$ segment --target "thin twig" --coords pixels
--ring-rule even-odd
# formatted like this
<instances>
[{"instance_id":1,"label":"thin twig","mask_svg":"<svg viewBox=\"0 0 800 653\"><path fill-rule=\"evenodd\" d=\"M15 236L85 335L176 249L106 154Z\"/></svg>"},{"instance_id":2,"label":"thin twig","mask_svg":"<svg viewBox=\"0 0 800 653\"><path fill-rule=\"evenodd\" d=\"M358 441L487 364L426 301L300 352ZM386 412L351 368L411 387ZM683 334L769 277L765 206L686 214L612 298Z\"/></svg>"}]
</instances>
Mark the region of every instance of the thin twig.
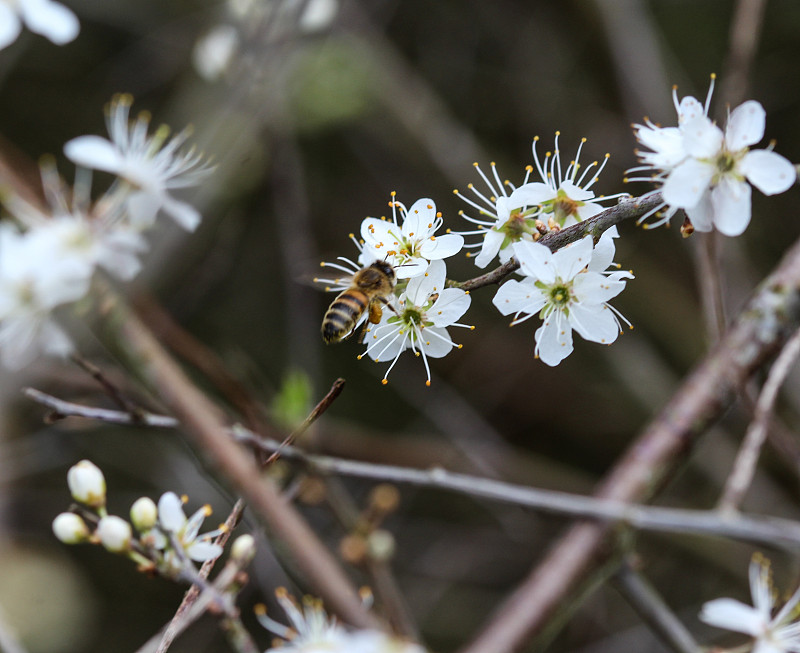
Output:
<instances>
[{"instance_id":1,"label":"thin twig","mask_svg":"<svg viewBox=\"0 0 800 653\"><path fill-rule=\"evenodd\" d=\"M632 565L630 559L626 559L620 567L613 580L616 587L640 616L661 639L668 646L676 653L699 653L701 649L690 633L652 586Z\"/></svg>"},{"instance_id":2,"label":"thin twig","mask_svg":"<svg viewBox=\"0 0 800 653\"><path fill-rule=\"evenodd\" d=\"M123 410L129 413L133 419L134 423L138 422L142 411L141 408L126 398L118 387L106 377L102 370L79 354L73 352L71 359L101 385L106 394Z\"/></svg>"},{"instance_id":3,"label":"thin twig","mask_svg":"<svg viewBox=\"0 0 800 653\"><path fill-rule=\"evenodd\" d=\"M173 618L165 628L160 642L155 653L165 653L168 649L178 634L178 627L185 615L200 596L200 588L194 583L186 593ZM224 523L224 527L214 542L223 547L230 537L235 527L238 523L245 506L244 501L240 498L235 504ZM204 562L199 571L199 576L206 580L218 559L211 559Z\"/></svg>"},{"instance_id":4,"label":"thin twig","mask_svg":"<svg viewBox=\"0 0 800 653\"><path fill-rule=\"evenodd\" d=\"M660 192L654 192L641 197L622 200L618 204L607 209L592 218L557 232L551 232L542 237L538 242L555 251L588 235L592 236L596 241L608 228L626 220L638 218L664 203ZM499 283L510 274L519 268L519 263L513 258L494 270L474 278L462 282L448 281L447 286L470 291L485 286Z\"/></svg>"},{"instance_id":5,"label":"thin twig","mask_svg":"<svg viewBox=\"0 0 800 653\"><path fill-rule=\"evenodd\" d=\"M302 435L329 407L342 392L345 385L345 379L339 377L334 383L328 393L323 398L314 408L299 427L285 438L278 449L273 452L265 462L263 466L268 466L278 459L281 453L282 448L292 445L296 439Z\"/></svg>"},{"instance_id":6,"label":"thin twig","mask_svg":"<svg viewBox=\"0 0 800 653\"><path fill-rule=\"evenodd\" d=\"M239 442L266 452L281 450L284 458L302 463L318 474L351 476L395 483L440 489L526 507L558 515L624 524L634 528L664 532L699 534L731 538L767 546L782 547L795 552L800 547L800 523L782 518L743 514L725 515L716 510L692 510L656 507L629 503L619 500L593 497L517 485L470 475L450 472L440 468L425 470L357 461L306 453L295 447L262 438L249 430L240 427L233 430L232 436ZM38 401L43 392L33 396L26 392L28 396Z\"/></svg>"},{"instance_id":7,"label":"thin twig","mask_svg":"<svg viewBox=\"0 0 800 653\"><path fill-rule=\"evenodd\" d=\"M752 481L763 444L766 440L773 409L779 390L800 354L800 329L788 341L773 365L756 403L753 419L748 429L729 476L718 504L718 508L723 511L735 511L741 503Z\"/></svg>"}]
</instances>

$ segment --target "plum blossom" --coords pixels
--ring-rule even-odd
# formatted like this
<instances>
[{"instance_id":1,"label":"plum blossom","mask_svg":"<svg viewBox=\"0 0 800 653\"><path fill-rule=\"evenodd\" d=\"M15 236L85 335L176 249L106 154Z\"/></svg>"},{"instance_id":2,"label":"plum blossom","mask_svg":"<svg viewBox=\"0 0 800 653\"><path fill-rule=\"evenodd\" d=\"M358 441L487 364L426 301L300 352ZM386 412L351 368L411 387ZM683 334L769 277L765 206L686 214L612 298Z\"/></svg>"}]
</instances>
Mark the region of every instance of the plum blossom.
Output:
<instances>
[{"instance_id":1,"label":"plum blossom","mask_svg":"<svg viewBox=\"0 0 800 653\"><path fill-rule=\"evenodd\" d=\"M668 221L678 209L683 209L696 230L706 232L715 229L724 235L737 236L744 232L751 219L751 184L767 196L787 191L796 181L796 170L788 160L768 148L751 150L764 136L766 116L763 106L755 100L748 100L729 113L725 132L707 116L713 85L713 80L704 106L690 96L677 101L677 92L673 88L673 100L679 115L679 127L661 128L651 124L635 126L637 138L653 151L638 153L643 165L629 171L652 171L654 175L648 179L660 183L664 204L655 210L664 210L664 216L651 226L656 226ZM637 177L628 180L643 180L649 178Z\"/></svg>"},{"instance_id":2,"label":"plum blossom","mask_svg":"<svg viewBox=\"0 0 800 653\"><path fill-rule=\"evenodd\" d=\"M198 226L201 217L198 211L188 203L175 199L168 191L196 185L212 171L203 161L203 156L191 149L184 151L180 149L190 134L186 129L168 141L169 131L165 125L157 129L153 135L148 135L150 117L142 113L132 124L129 115L132 98L128 95L120 95L113 99L108 111L107 124L110 140L97 136L83 136L71 140L64 147L65 155L75 163L84 167L113 173L128 182L134 188L127 199L127 208L134 225L150 226L161 209L183 228L191 232Z\"/></svg>"},{"instance_id":3,"label":"plum blossom","mask_svg":"<svg viewBox=\"0 0 800 653\"><path fill-rule=\"evenodd\" d=\"M210 507L206 505L197 510L191 517L187 518L182 507L183 501L173 492L165 492L158 501L158 519L160 530L167 534L173 535L175 540L191 560L201 562L218 557L222 552L222 547L208 540L217 536L221 531L217 530L200 535L199 530L205 518L210 515Z\"/></svg>"},{"instance_id":4,"label":"plum blossom","mask_svg":"<svg viewBox=\"0 0 800 653\"><path fill-rule=\"evenodd\" d=\"M63 45L75 39L80 29L80 24L74 13L62 4L49 0L0 0L0 50L6 47L15 41L21 32L23 24L30 30L44 36L56 45Z\"/></svg>"},{"instance_id":5,"label":"plum blossom","mask_svg":"<svg viewBox=\"0 0 800 653\"><path fill-rule=\"evenodd\" d=\"M516 315L512 325L520 323L537 314L544 321L535 334L535 355L548 365L556 366L573 351L572 329L576 330L584 339L605 344L613 343L621 331L620 321L630 324L607 302L622 291L632 274L626 271L607 271L608 266L617 266L613 262L615 247L612 239L618 235L613 227L606 231L594 247L590 235L553 253L543 244L522 241L513 245L514 255L520 263L520 270L525 277L522 281L511 280L502 285L493 299L493 303L503 315Z\"/></svg>"},{"instance_id":6,"label":"plum blossom","mask_svg":"<svg viewBox=\"0 0 800 653\"><path fill-rule=\"evenodd\" d=\"M496 165L493 161L490 165L492 174L491 179L481 169L477 163L473 164L490 192L488 196L469 183L468 188L480 201L474 200L456 190L455 194L488 220L471 217L463 211L458 212L464 219L479 226L477 230L458 232L462 235L481 235L481 240L464 246L468 248L481 247L480 252L475 258L475 265L484 269L498 254L502 264L512 257L510 245L514 242L525 239L533 241L541 236L540 230L547 230L538 219L540 208L536 204L537 194L530 192L526 182L516 189L509 181L502 182L496 169ZM524 182L529 178L532 169L529 165Z\"/></svg>"},{"instance_id":7,"label":"plum blossom","mask_svg":"<svg viewBox=\"0 0 800 653\"><path fill-rule=\"evenodd\" d=\"M364 242L363 254L374 260L378 259L385 260L395 267L399 279L416 277L423 274L431 261L444 259L454 255L462 249L464 241L463 236L450 233L438 236L434 233L442 226L443 218L437 213L434 201L427 198L419 199L408 209L391 194L392 220L367 218L361 224L361 235ZM398 208L402 223L398 219Z\"/></svg>"},{"instance_id":8,"label":"plum blossom","mask_svg":"<svg viewBox=\"0 0 800 653\"><path fill-rule=\"evenodd\" d=\"M800 587L774 616L772 614L776 606L770 575L769 562L757 554L752 560L749 569L750 588L753 605L749 606L735 599L727 598L715 599L704 604L699 617L702 621L717 627L749 635L754 638L752 653L800 653L800 622L796 621L796 609L800 600Z\"/></svg>"},{"instance_id":9,"label":"plum blossom","mask_svg":"<svg viewBox=\"0 0 800 653\"><path fill-rule=\"evenodd\" d=\"M486 207L455 191L458 196L490 219L486 221L473 218L461 213L467 220L479 226L479 230L463 234L483 234L480 253L475 260L477 267L485 268L499 252L500 263L504 263L512 257L511 244L521 241L535 242L542 234L567 227L594 216L604 208L600 202L616 199L626 194L597 197L590 188L596 183L609 158L608 153L601 164L595 161L582 169L580 157L586 138L581 139L575 158L563 169L559 144L560 132L556 132L553 152L547 152L541 160L537 151L538 136L533 139L532 152L536 171L542 181L530 181L535 167L528 165L523 183L515 188L509 181L501 182L494 163L491 164L493 181L474 164L491 194L487 197L471 185L467 186ZM507 186L512 192L506 193Z\"/></svg>"},{"instance_id":10,"label":"plum blossom","mask_svg":"<svg viewBox=\"0 0 800 653\"><path fill-rule=\"evenodd\" d=\"M455 288L445 288L446 266L444 262L436 260L431 262L426 273L409 280L405 290L391 307L384 310L380 322L374 326L368 326L365 340L368 344L366 354L377 362L392 361L383 378L383 384L387 383L387 377L402 352L409 349L416 355L421 355L427 374L426 385L430 385L430 370L427 358L442 358L455 347L462 347L453 342L447 329L452 326L474 328L457 322L470 306L471 298L465 291Z\"/></svg>"}]
</instances>

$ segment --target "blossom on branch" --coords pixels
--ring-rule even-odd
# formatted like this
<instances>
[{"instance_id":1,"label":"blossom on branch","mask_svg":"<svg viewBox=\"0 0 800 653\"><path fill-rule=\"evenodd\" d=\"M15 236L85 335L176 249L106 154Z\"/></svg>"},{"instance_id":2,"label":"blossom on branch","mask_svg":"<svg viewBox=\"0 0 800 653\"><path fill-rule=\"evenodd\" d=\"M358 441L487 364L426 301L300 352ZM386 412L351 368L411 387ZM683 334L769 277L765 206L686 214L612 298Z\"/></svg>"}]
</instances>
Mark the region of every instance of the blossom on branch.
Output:
<instances>
[{"instance_id":1,"label":"blossom on branch","mask_svg":"<svg viewBox=\"0 0 800 653\"><path fill-rule=\"evenodd\" d=\"M750 563L749 572L750 588L753 605L749 606L735 599L727 598L715 599L704 604L699 617L702 621L717 627L748 635L754 638L752 653L800 653L800 624L797 620L797 608L800 603L800 587L796 591L774 616L772 614L776 606L775 594L772 586L769 562L759 555L755 555Z\"/></svg>"},{"instance_id":2,"label":"blossom on branch","mask_svg":"<svg viewBox=\"0 0 800 653\"><path fill-rule=\"evenodd\" d=\"M584 339L604 344L612 344L621 331L620 321L631 324L607 302L620 293L633 275L626 271L608 271L609 266L619 267L613 263L615 249L613 238L618 235L614 226L602 235L595 247L588 236L553 253L540 243L520 242L513 244L514 254L520 264L520 271L525 277L522 281L510 280L501 286L492 302L503 315L514 314L513 326L537 315L544 321L535 334L535 355L551 367L557 365L573 351L572 329L576 330Z\"/></svg>"},{"instance_id":3,"label":"blossom on branch","mask_svg":"<svg viewBox=\"0 0 800 653\"><path fill-rule=\"evenodd\" d=\"M361 235L364 242L364 252L374 260L385 260L396 268L397 277L401 279L415 277L423 274L431 261L440 260L454 255L462 249L465 239L460 235L454 234L434 235L443 223L441 214L437 213L433 200L426 198L418 199L408 210L393 194L390 203L392 210L392 219L365 218L361 226ZM398 208L402 222L398 219Z\"/></svg>"},{"instance_id":4,"label":"blossom on branch","mask_svg":"<svg viewBox=\"0 0 800 653\"><path fill-rule=\"evenodd\" d=\"M481 220L468 216L462 211L461 216L480 227L477 231L461 232L465 235L483 234L483 241L468 246L481 246L481 251L475 259L476 266L484 268L499 254L500 263L504 263L512 257L512 243L524 241L534 242L545 233L570 226L594 216L604 209L600 201L614 200L625 195L625 193L599 197L590 189L597 181L609 157L607 153L601 165L597 160L582 169L580 156L587 139L582 138L575 156L564 171L559 146L560 132L556 132L553 152L547 151L541 161L537 150L538 136L533 139L532 152L536 171L542 181L529 181L535 167L528 165L523 183L517 188L508 181L501 182L494 163L491 164L492 180L475 164L476 169L489 189L488 197L471 185L467 187L478 198L477 202L455 191L456 195L490 220Z\"/></svg>"},{"instance_id":5,"label":"blossom on branch","mask_svg":"<svg viewBox=\"0 0 800 653\"><path fill-rule=\"evenodd\" d=\"M445 288L446 266L443 261L432 261L424 275L410 279L406 288L393 305L385 309L378 325L368 326L366 336L367 348L365 353L376 362L392 361L383 378L385 385L389 373L403 352L410 349L416 356L421 356L427 373L426 385L430 385L430 370L427 358L442 358L454 348L462 347L453 342L447 329L452 326L470 328L474 327L457 322L470 306L471 298L467 292L454 288Z\"/></svg>"},{"instance_id":6,"label":"blossom on branch","mask_svg":"<svg viewBox=\"0 0 800 653\"><path fill-rule=\"evenodd\" d=\"M713 86L713 78L704 107L690 95L678 102L677 91L673 88L673 99L679 118L679 127L661 128L648 121L646 125L634 125L637 139L652 151L638 153L642 165L627 172L651 172L653 176L628 178L629 181L653 181L661 185L664 204L641 218L640 222L659 210L664 210L663 218L649 226L657 226L669 221L678 209L684 209L695 230L706 232L714 229L728 236L741 235L748 225L751 217L751 183L767 196L787 191L796 180L796 170L788 160L772 151L772 145L765 149L751 150L750 146L759 142L764 137L766 116L763 106L755 100L746 101L730 113L724 133L707 115Z\"/></svg>"}]
</instances>

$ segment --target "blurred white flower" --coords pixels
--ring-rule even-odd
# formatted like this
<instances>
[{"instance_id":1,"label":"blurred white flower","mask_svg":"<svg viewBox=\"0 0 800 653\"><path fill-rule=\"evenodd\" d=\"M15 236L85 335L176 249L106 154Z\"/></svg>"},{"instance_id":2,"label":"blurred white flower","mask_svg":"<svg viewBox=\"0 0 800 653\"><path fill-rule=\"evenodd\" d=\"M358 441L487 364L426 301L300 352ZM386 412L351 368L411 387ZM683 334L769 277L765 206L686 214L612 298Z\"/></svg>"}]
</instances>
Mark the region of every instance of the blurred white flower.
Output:
<instances>
[{"instance_id":1,"label":"blurred white flower","mask_svg":"<svg viewBox=\"0 0 800 653\"><path fill-rule=\"evenodd\" d=\"M607 302L623 290L627 279L634 276L626 271L606 271L613 263L616 228L612 227L603 234L595 248L590 235L553 253L547 247L539 243L519 242L514 244L514 255L520 263L520 272L526 277L522 281L510 280L501 285L492 302L503 315L516 315L512 325L520 323L538 314L544 322L535 333L535 355L551 367L557 365L573 351L572 329L576 330L584 339L605 344L613 343L621 331L620 320L628 322Z\"/></svg>"},{"instance_id":2,"label":"blurred white flower","mask_svg":"<svg viewBox=\"0 0 800 653\"><path fill-rule=\"evenodd\" d=\"M445 288L446 268L444 261L434 260L423 275L410 279L405 290L391 307L395 310L385 309L378 325L367 327L367 348L365 353L377 362L392 361L383 378L383 383L387 382L388 375L403 351L410 349L416 355L421 355L427 374L426 384L430 386L430 372L427 357L440 358L448 354L455 347L462 347L453 342L446 328L452 326L473 328L457 322L470 306L471 298L464 290L453 288Z\"/></svg>"},{"instance_id":3,"label":"blurred white flower","mask_svg":"<svg viewBox=\"0 0 800 653\"><path fill-rule=\"evenodd\" d=\"M78 35L80 28L79 22L74 13L62 4L49 0L0 0L0 49L5 48L16 40L22 29L23 24L30 30L47 38L56 45L62 45L71 41Z\"/></svg>"},{"instance_id":4,"label":"blurred white flower","mask_svg":"<svg viewBox=\"0 0 800 653\"><path fill-rule=\"evenodd\" d=\"M183 502L174 492L166 492L160 498L158 504L158 520L161 530L168 534L172 534L191 560L201 562L218 557L223 551L221 546L209 541L220 533L219 529L200 535L199 530L205 518L211 514L210 507L206 505L197 510L188 520L182 508Z\"/></svg>"},{"instance_id":5,"label":"blurred white flower","mask_svg":"<svg viewBox=\"0 0 800 653\"><path fill-rule=\"evenodd\" d=\"M59 256L60 241L49 230L34 230L21 234L15 226L5 222L0 225L0 357L7 368L19 369L30 363L41 353L65 356L72 352L72 345L68 337L52 317L52 310L59 306L79 299L87 292L92 266L87 261L72 257Z\"/></svg>"},{"instance_id":6,"label":"blurred white flower","mask_svg":"<svg viewBox=\"0 0 800 653\"><path fill-rule=\"evenodd\" d=\"M187 129L168 140L169 130L164 125L149 136L149 116L142 114L133 122L128 121L132 99L128 94L114 97L108 111L107 124L110 140L97 136L81 136L70 141L64 146L65 155L78 165L115 174L132 185L133 189L127 201L127 207L134 225L148 226L152 224L159 210L163 210L183 228L190 231L196 228L201 218L199 212L192 206L171 196L169 190L197 185L212 170L203 162L203 156L192 150L179 151L189 136Z\"/></svg>"},{"instance_id":7,"label":"blurred white flower","mask_svg":"<svg viewBox=\"0 0 800 653\"><path fill-rule=\"evenodd\" d=\"M770 577L769 562L757 554L752 560L749 569L750 587L753 605L749 606L735 599L723 598L710 601L703 605L699 618L708 624L736 632L747 634L754 638L752 653L800 653L800 622L796 621L796 609L800 600L800 589L799 587L773 618L772 613L776 605Z\"/></svg>"},{"instance_id":8,"label":"blurred white flower","mask_svg":"<svg viewBox=\"0 0 800 653\"><path fill-rule=\"evenodd\" d=\"M284 588L278 588L275 593L278 601L289 620L290 626L288 627L270 618L262 605L258 608L256 614L261 625L284 641L273 648L268 649L267 653L314 653L331 652L351 653L347 647L348 637L347 631L336 621L335 617L329 617L324 609L321 600L310 597L305 597L300 607Z\"/></svg>"},{"instance_id":9,"label":"blurred white flower","mask_svg":"<svg viewBox=\"0 0 800 653\"><path fill-rule=\"evenodd\" d=\"M215 81L224 75L227 71L239 45L240 39L238 30L233 25L223 24L214 27L197 41L192 53L192 60L195 68L202 77L209 81Z\"/></svg>"},{"instance_id":10,"label":"blurred white flower","mask_svg":"<svg viewBox=\"0 0 800 653\"><path fill-rule=\"evenodd\" d=\"M361 235L364 242L364 251L369 253L372 258L386 261L395 267L398 279L411 278L423 274L431 261L443 259L452 256L460 251L464 243L463 236L455 234L434 235L443 223L441 214L437 214L433 200L426 198L419 199L408 209L391 194L392 220L367 218L361 224ZM398 223L397 208L402 216L402 224Z\"/></svg>"}]
</instances>

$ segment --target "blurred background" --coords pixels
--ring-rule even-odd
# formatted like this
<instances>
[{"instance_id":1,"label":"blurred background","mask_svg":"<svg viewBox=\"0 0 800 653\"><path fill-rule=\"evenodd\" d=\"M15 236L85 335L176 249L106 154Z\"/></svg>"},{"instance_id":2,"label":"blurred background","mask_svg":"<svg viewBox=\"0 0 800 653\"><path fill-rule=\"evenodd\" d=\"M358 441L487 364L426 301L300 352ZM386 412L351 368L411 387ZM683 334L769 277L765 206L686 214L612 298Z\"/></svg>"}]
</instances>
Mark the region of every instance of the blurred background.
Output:
<instances>
[{"instance_id":1,"label":"blurred background","mask_svg":"<svg viewBox=\"0 0 800 653\"><path fill-rule=\"evenodd\" d=\"M730 29L735 3L723 0L572 0L567 2L364 0L63 0L81 19L81 35L63 48L27 31L0 55L0 149L33 181L39 157L52 153L67 180L75 171L62 155L63 143L77 135L105 133L103 108L116 92L133 93L135 107L177 131L192 124L192 141L212 157L218 169L200 189L183 194L205 217L197 233L185 234L166 222L151 236L152 248L144 273L125 290L154 329L236 419L284 433L343 376L347 388L302 443L313 450L347 458L422 468L436 466L532 486L588 493L708 348L696 273L697 237L682 240L677 227L648 231L623 223L615 259L637 276L613 303L636 327L608 348L576 339L575 353L555 369L534 359L533 321L511 329L491 305L492 287L476 291L465 321L478 328L453 334L465 347L433 363L430 389L420 360L406 356L381 386L385 366L356 358L363 348L353 341L326 348L318 333L331 297L302 283L318 271L319 262L357 254L348 237L366 216L386 215L391 190L408 206L419 197L432 197L450 229L468 229L452 190L481 182L471 164L495 161L502 177L520 183L537 134L544 153L559 130L562 155L569 162L584 136L583 164L612 154L594 192L644 194L646 184L622 185L625 170L636 163L631 122L676 123L670 91L705 99L711 72L719 74L718 96L730 66ZM107 473L110 510L124 515L136 497L187 492L190 510L208 501L216 509L208 528L222 520L236 498L178 432L107 426L73 419L45 426L43 409L20 396L25 384L89 405L112 405L88 375L74 366L44 360L24 373L0 375L0 609L30 653L134 651L172 616L184 589L137 573L132 564L94 547L67 547L54 540L49 524L70 503L65 471L81 458L90 458ZM543 553L568 522L487 501L400 486L400 506L383 524L397 539L391 570L427 645L442 653L461 647ZM701 602L721 596L747 597L746 569L753 547L711 538L640 534L631 541L645 575L701 642L731 643L696 620ZM795 163L800 161L800 92L794 72L800 59L800 5L792 0L773 0L748 31L757 41L742 98L760 100L767 112L766 142ZM731 316L799 234L797 188L768 200L754 191L753 221L743 237L718 243L727 304ZM666 650L610 583L588 594L561 630L528 649L589 653ZM706 437L658 501L666 506L713 507L749 417L734 408ZM263 649L271 639L249 616L254 602L270 602L275 586L286 585L298 595L309 591L278 544L246 513L241 530L258 534L260 549L242 607ZM745 508L798 518L800 460L768 449ZM286 484L303 484L298 499L316 531L336 550L346 533L320 491L285 464ZM78 332L81 352L146 407L159 412L158 399L142 394L88 330ZM213 619L207 618L175 642L172 651L227 651ZM800 408L800 374L791 376L780 405L791 449ZM798 562L768 551L781 590L797 580ZM340 487L363 509L375 482L342 478ZM460 256L448 262L448 276L462 280L479 274L472 262ZM347 566L358 584L372 582L361 566ZM724 117L724 100L716 96L711 113Z\"/></svg>"}]
</instances>

